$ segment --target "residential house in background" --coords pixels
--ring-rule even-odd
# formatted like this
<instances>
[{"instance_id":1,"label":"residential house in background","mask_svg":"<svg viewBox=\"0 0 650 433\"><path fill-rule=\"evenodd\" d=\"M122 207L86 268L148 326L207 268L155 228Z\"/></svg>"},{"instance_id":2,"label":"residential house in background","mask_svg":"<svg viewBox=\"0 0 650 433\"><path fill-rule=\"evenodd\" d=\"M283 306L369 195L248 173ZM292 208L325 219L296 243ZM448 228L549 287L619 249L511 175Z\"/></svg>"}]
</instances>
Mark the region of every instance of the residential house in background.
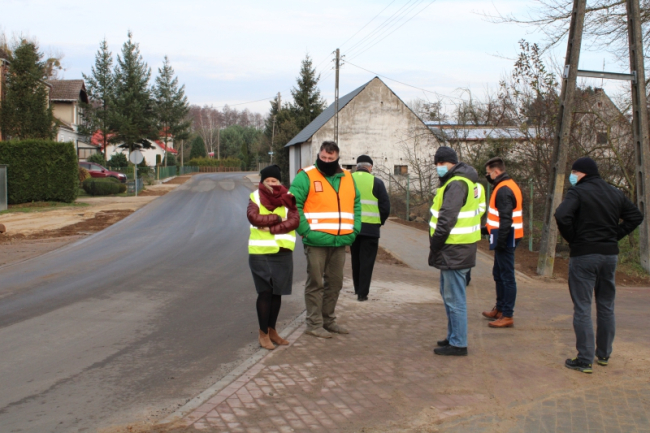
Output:
<instances>
[{"instance_id":1,"label":"residential house in background","mask_svg":"<svg viewBox=\"0 0 650 433\"><path fill-rule=\"evenodd\" d=\"M166 147L162 140L145 140L147 144L140 149L145 161L148 166L155 166L158 161L163 162L166 154L169 153L175 156L179 153L173 149L173 139L169 139ZM129 151L121 146L120 144L112 143L107 144L107 159L110 159L114 154L121 153L125 155L128 161L129 155ZM92 136L91 143L99 152L103 151L103 139L100 131L98 131Z\"/></svg>"},{"instance_id":2,"label":"residential house in background","mask_svg":"<svg viewBox=\"0 0 650 433\"><path fill-rule=\"evenodd\" d=\"M79 127L83 120L82 103L88 103L88 98L83 80L51 80L47 82L51 86L50 93L50 102L54 116L59 123L56 140L62 142L72 142L75 146L79 160L84 161L93 154L97 152L97 147L90 144L88 138L79 133Z\"/></svg>"},{"instance_id":3,"label":"residential house in background","mask_svg":"<svg viewBox=\"0 0 650 433\"><path fill-rule=\"evenodd\" d=\"M428 127L380 78L376 77L339 99L338 125L339 124L338 144L340 148L340 163L343 168L353 169L356 165L356 159L359 155L368 154L374 161L373 173L386 180L390 176L408 175L415 165L432 158L440 142ZM335 108L333 103L286 145L289 149L290 176L292 181L299 169L314 164L322 141L334 140L335 116Z\"/></svg>"}]
</instances>

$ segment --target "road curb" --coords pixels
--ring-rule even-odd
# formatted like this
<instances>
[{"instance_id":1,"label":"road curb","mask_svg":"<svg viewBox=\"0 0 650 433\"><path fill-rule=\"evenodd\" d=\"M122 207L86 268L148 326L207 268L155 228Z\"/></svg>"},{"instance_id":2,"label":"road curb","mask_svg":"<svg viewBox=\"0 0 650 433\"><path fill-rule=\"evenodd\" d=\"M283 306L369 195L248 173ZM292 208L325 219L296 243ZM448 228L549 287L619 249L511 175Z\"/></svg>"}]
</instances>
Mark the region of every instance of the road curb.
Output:
<instances>
[{"instance_id":1,"label":"road curb","mask_svg":"<svg viewBox=\"0 0 650 433\"><path fill-rule=\"evenodd\" d=\"M173 422L178 421L202 405L212 397L244 375L252 368L266 357L278 351L281 347L277 347L273 352L266 349L261 349L244 361L221 379L212 385L195 397L189 402L161 421L157 424L167 424ZM303 325L306 317L306 310L302 310L304 311L290 323L279 333L282 338L295 340L292 335L295 331L301 333L305 330L299 328ZM281 348L289 348L292 346L285 346Z\"/></svg>"}]
</instances>

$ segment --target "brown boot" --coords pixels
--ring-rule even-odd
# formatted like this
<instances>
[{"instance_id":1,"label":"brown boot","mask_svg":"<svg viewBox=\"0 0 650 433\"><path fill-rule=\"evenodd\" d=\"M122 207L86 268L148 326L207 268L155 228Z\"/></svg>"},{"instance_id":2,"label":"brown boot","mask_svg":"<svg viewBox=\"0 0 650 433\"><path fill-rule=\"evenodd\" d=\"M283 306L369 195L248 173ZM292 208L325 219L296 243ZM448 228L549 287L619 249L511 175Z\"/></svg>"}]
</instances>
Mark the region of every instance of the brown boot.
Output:
<instances>
[{"instance_id":1,"label":"brown boot","mask_svg":"<svg viewBox=\"0 0 650 433\"><path fill-rule=\"evenodd\" d=\"M272 342L279 345L289 345L288 341L280 337L276 330L273 328L268 327L269 333L269 337Z\"/></svg>"},{"instance_id":2,"label":"brown boot","mask_svg":"<svg viewBox=\"0 0 650 433\"><path fill-rule=\"evenodd\" d=\"M504 328L513 327L514 323L514 321L512 317L507 317L503 316L498 319L494 321L489 323L488 326L494 328Z\"/></svg>"},{"instance_id":3,"label":"brown boot","mask_svg":"<svg viewBox=\"0 0 650 433\"><path fill-rule=\"evenodd\" d=\"M497 309L496 305L491 311L486 311L482 312L482 315L486 318L490 319L491 320L495 320L499 318L501 314L501 312L497 310Z\"/></svg>"},{"instance_id":4,"label":"brown boot","mask_svg":"<svg viewBox=\"0 0 650 433\"><path fill-rule=\"evenodd\" d=\"M275 347L271 341L269 337L269 334L264 333L262 330L259 330L259 343L261 347L269 350L273 350Z\"/></svg>"}]
</instances>

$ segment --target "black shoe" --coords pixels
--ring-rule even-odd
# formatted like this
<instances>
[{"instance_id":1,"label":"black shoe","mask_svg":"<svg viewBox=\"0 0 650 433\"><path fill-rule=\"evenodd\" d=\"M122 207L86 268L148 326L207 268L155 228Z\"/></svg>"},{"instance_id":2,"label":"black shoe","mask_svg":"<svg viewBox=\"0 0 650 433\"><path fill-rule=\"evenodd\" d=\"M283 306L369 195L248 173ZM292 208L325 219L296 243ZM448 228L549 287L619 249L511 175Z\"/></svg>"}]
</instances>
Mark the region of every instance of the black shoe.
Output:
<instances>
[{"instance_id":1,"label":"black shoe","mask_svg":"<svg viewBox=\"0 0 650 433\"><path fill-rule=\"evenodd\" d=\"M601 366L607 366L608 364L609 357L597 357L597 364Z\"/></svg>"},{"instance_id":2,"label":"black shoe","mask_svg":"<svg viewBox=\"0 0 650 433\"><path fill-rule=\"evenodd\" d=\"M449 345L442 347L436 348L432 351L437 355L448 356L467 356L468 352L466 347L457 347Z\"/></svg>"},{"instance_id":3,"label":"black shoe","mask_svg":"<svg viewBox=\"0 0 650 433\"><path fill-rule=\"evenodd\" d=\"M437 341L437 345L440 347L444 347L449 346L449 341L446 339L442 340Z\"/></svg>"},{"instance_id":4,"label":"black shoe","mask_svg":"<svg viewBox=\"0 0 650 433\"><path fill-rule=\"evenodd\" d=\"M584 373L591 374L592 372L592 364L587 363L579 360L576 358L572 359L567 359L565 362L565 366L570 369L576 370Z\"/></svg>"},{"instance_id":5,"label":"black shoe","mask_svg":"<svg viewBox=\"0 0 650 433\"><path fill-rule=\"evenodd\" d=\"M368 297L366 296L358 295L358 300L359 302L368 301Z\"/></svg>"}]
</instances>

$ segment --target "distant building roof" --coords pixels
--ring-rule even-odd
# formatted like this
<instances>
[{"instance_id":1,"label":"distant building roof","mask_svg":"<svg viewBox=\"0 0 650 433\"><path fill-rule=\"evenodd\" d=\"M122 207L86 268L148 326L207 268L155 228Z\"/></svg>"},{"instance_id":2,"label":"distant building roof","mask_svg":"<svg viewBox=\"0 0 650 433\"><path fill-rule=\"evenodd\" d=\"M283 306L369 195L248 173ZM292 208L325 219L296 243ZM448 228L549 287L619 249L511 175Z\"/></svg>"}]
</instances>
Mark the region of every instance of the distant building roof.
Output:
<instances>
[{"instance_id":1,"label":"distant building roof","mask_svg":"<svg viewBox=\"0 0 650 433\"><path fill-rule=\"evenodd\" d=\"M308 140L336 114L335 111L334 103L333 103L308 125L293 138L285 147L289 147L298 144L302 143ZM372 80L371 80L347 94L339 98L339 112L344 107L366 87Z\"/></svg>"},{"instance_id":2,"label":"distant building roof","mask_svg":"<svg viewBox=\"0 0 650 433\"><path fill-rule=\"evenodd\" d=\"M532 138L536 137L536 129L530 128L526 133L515 127L482 126L478 127L456 126L451 127L437 126L432 126L430 122L425 122L429 128L434 134L438 138L444 141L482 141L488 139L501 139L522 140L528 138Z\"/></svg>"},{"instance_id":3,"label":"distant building roof","mask_svg":"<svg viewBox=\"0 0 650 433\"><path fill-rule=\"evenodd\" d=\"M85 87L84 80L52 80L48 81L52 88L50 92L50 100L55 101L77 101L80 99L84 102L88 103L88 99Z\"/></svg>"}]
</instances>

